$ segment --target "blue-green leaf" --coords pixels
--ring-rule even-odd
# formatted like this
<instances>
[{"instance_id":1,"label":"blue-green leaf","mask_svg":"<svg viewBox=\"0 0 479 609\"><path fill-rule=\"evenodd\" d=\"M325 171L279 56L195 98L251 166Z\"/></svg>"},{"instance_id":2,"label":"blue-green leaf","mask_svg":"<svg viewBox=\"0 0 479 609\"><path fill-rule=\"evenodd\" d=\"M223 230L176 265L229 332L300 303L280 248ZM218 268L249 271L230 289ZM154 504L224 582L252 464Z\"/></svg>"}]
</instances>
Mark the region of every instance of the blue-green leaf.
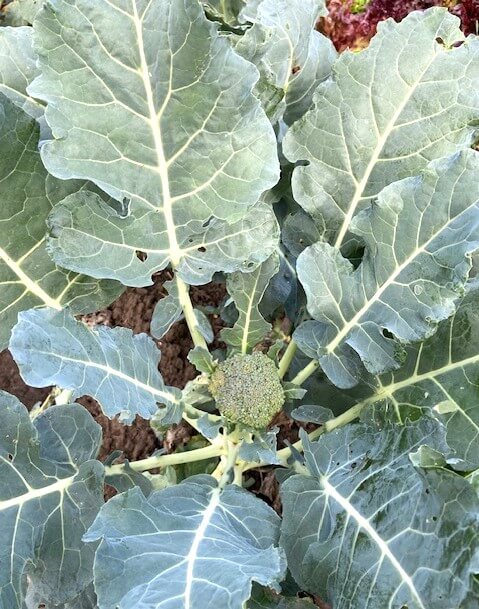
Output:
<instances>
[{"instance_id":1,"label":"blue-green leaf","mask_svg":"<svg viewBox=\"0 0 479 609\"><path fill-rule=\"evenodd\" d=\"M130 423L137 414L149 419L156 411L160 403L173 410L180 405L180 390L165 386L158 370L160 352L151 338L144 334L134 335L130 329L99 326L92 329L82 322L77 322L67 310L59 311L45 309L27 311L20 314L18 323L11 334L10 349L24 379L29 384L36 387L55 385L72 390L73 398L89 395L97 399L106 415L112 417L119 414L123 421Z\"/></svg>"},{"instance_id":2,"label":"blue-green leaf","mask_svg":"<svg viewBox=\"0 0 479 609\"><path fill-rule=\"evenodd\" d=\"M82 536L91 524L103 502L103 467L95 459L101 443L101 430L84 408L78 405L53 406L31 422L26 408L13 396L0 391L0 415L2 423L0 437L0 571L0 609L22 609L30 607L45 603L47 608L56 607L79 595L92 582L93 572L94 547L82 543Z\"/></svg>"},{"instance_id":3,"label":"blue-green leaf","mask_svg":"<svg viewBox=\"0 0 479 609\"><path fill-rule=\"evenodd\" d=\"M95 563L95 587L98 597L99 609L143 609L166 606L172 609L242 609L244 602L250 597L252 581L268 586L276 586L284 571L284 561L276 545L280 518L267 505L239 487L229 486L222 491L211 476L201 475L190 478L179 485L155 492L147 500L137 488L112 499L104 507L85 537L87 541L101 540Z\"/></svg>"}]
</instances>

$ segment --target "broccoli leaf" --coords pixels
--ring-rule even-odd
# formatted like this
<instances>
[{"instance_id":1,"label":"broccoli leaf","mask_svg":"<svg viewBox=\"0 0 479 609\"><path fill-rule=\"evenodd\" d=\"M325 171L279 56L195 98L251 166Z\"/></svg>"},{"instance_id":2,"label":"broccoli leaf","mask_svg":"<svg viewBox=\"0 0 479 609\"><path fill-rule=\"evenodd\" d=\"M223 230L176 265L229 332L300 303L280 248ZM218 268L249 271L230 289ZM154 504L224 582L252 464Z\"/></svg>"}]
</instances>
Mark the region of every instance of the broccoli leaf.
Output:
<instances>
[{"instance_id":1,"label":"broccoli leaf","mask_svg":"<svg viewBox=\"0 0 479 609\"><path fill-rule=\"evenodd\" d=\"M180 403L180 391L164 385L163 380L158 370L160 352L151 338L144 334L134 335L130 329L99 326L92 329L82 322L77 322L68 311L57 311L46 309L28 311L19 314L19 320L12 333L10 349L25 382L35 387L54 385L73 391L73 398L89 395L97 399L106 415L112 417L118 414L124 422L131 422L137 414L149 419L157 410L159 403L166 405L168 410L177 413Z\"/></svg>"},{"instance_id":2,"label":"broccoli leaf","mask_svg":"<svg viewBox=\"0 0 479 609\"><path fill-rule=\"evenodd\" d=\"M257 66L262 76L255 90L275 122L284 115L286 122L291 123L302 115L311 105L314 90L318 84L330 75L331 65L337 55L332 42L314 29L319 16L327 13L324 0L262 0L247 3L241 12L240 19L253 24L237 41L235 47L236 51Z\"/></svg>"},{"instance_id":3,"label":"broccoli leaf","mask_svg":"<svg viewBox=\"0 0 479 609\"><path fill-rule=\"evenodd\" d=\"M411 345L406 350L407 356L404 364L398 371L376 377L368 377L365 383L348 392L336 390L323 384L317 393L324 406L336 407L339 403L346 407L356 404L360 406L374 405L397 414L400 421L417 409L427 409L430 416L437 416L444 424L447 431L447 442L452 452L450 456L455 469L468 470L479 468L479 357L479 292L477 287L470 291L461 303L456 313L446 322L440 324L437 333L420 345ZM314 413L321 413L325 408L312 406L307 421L314 421Z\"/></svg>"},{"instance_id":4,"label":"broccoli leaf","mask_svg":"<svg viewBox=\"0 0 479 609\"><path fill-rule=\"evenodd\" d=\"M479 501L473 489L464 478L448 470L437 468L419 469L413 466L409 455L426 443L444 451L441 426L431 419L423 418L419 422L402 425L388 424L379 429L374 425L364 424L350 425L321 437L318 442L310 443L304 435L307 474L290 476L283 485L283 518L282 541L287 553L289 566L299 585L327 600L337 609L382 609L386 607L416 609L457 607L466 597L472 584L472 574L479 569L479 540L477 536Z\"/></svg>"},{"instance_id":5,"label":"broccoli leaf","mask_svg":"<svg viewBox=\"0 0 479 609\"><path fill-rule=\"evenodd\" d=\"M47 2L35 21L35 48L38 53L41 75L29 87L30 94L47 102L46 117L55 138L42 147L42 157L48 171L60 178L83 177L91 180L116 199L129 201L128 216L116 214L96 198L84 195L76 202L72 198L55 211L52 221L53 257L62 267L87 269L92 276L116 278L130 285L151 285L151 274L172 264L186 283L206 283L215 270L238 270L246 260L257 264L269 256L267 241L272 239L267 232L255 232L248 246L248 219L240 220L263 192L277 182L279 169L274 132L257 99L251 94L258 72L231 49L214 24L207 20L199 3L180 0L149 2L113 0L59 0ZM271 227L263 210L259 223ZM266 245L256 252L258 238ZM67 236L61 239L65 221ZM234 235L244 234L236 243Z\"/></svg>"},{"instance_id":6,"label":"broccoli leaf","mask_svg":"<svg viewBox=\"0 0 479 609\"><path fill-rule=\"evenodd\" d=\"M458 19L443 9L434 8L424 12L413 12L398 24L390 20L378 24L378 32L367 49L358 53L344 52L333 66L332 77L316 89L314 106L286 135L283 145L284 154L291 161L309 161L294 170L293 191L296 201L334 235L337 246L344 242L353 216L371 202L385 186L398 179L414 175L431 160L470 146L474 139L479 106L479 76L476 69L479 55L479 39L470 36L459 48L454 43L464 41Z\"/></svg>"},{"instance_id":7,"label":"broccoli leaf","mask_svg":"<svg viewBox=\"0 0 479 609\"><path fill-rule=\"evenodd\" d=\"M0 535L1 541L0 564L0 608L5 609L24 609L27 596L29 608L45 602L47 609L66 602L80 594L92 581L94 547L82 543L82 536L91 524L103 502L103 467L95 460L101 441L101 430L84 408L75 404L51 407L32 422L25 407L13 396L0 391L0 410L2 425L0 440Z\"/></svg>"},{"instance_id":8,"label":"broccoli leaf","mask_svg":"<svg viewBox=\"0 0 479 609\"><path fill-rule=\"evenodd\" d=\"M150 325L150 332L153 337L160 339L165 335L175 322L181 319L183 315L182 307L179 301L177 284L174 279L164 282L163 287L168 294L160 300L159 300L154 309Z\"/></svg>"},{"instance_id":9,"label":"broccoli leaf","mask_svg":"<svg viewBox=\"0 0 479 609\"><path fill-rule=\"evenodd\" d=\"M64 182L51 177L43 168L38 150L39 127L36 122L0 93L0 199L2 203L0 215L0 285L2 289L0 297L0 350L7 346L11 329L16 322L18 312L33 307L50 307L58 309L64 306L70 306L74 313L84 313L99 309L114 300L122 292L122 287L118 282L96 280L60 269L50 260L45 248L45 222L49 212L56 203L70 193L80 190L85 187L85 182L73 181Z\"/></svg>"},{"instance_id":10,"label":"broccoli leaf","mask_svg":"<svg viewBox=\"0 0 479 609\"><path fill-rule=\"evenodd\" d=\"M263 339L272 326L265 321L258 308L270 280L279 269L279 261L277 255L274 255L252 272L248 273L237 272L228 276L226 286L239 312L238 319L232 328L224 328L221 333L221 337L228 345L238 348L243 354L248 352Z\"/></svg>"},{"instance_id":11,"label":"broccoli leaf","mask_svg":"<svg viewBox=\"0 0 479 609\"><path fill-rule=\"evenodd\" d=\"M307 248L298 258L298 274L307 294L309 312L317 321L307 322L297 331L296 338L307 355L318 358L325 373L338 387L351 387L357 382L360 372L360 359L369 372L376 374L399 368L406 356L402 344L422 340L434 333L438 322L447 318L455 312L457 298L462 295L471 265L470 256L479 244L479 186L477 181L479 158L476 152L469 150L431 163L420 176L399 181L385 188L371 207L357 215L351 224L351 232L363 240L366 248L362 262L357 269L335 248L326 243L317 243Z\"/></svg>"},{"instance_id":12,"label":"broccoli leaf","mask_svg":"<svg viewBox=\"0 0 479 609\"><path fill-rule=\"evenodd\" d=\"M173 609L215 609L219 608L241 609L251 593L252 581L275 587L284 570L284 559L276 546L280 518L264 503L239 487L228 486L221 491L213 477L199 474L176 486L154 492L147 500L137 488L112 499L104 507L84 539L91 541L101 540L95 563L95 587L98 597L99 609L144 609L148 607L165 605Z\"/></svg>"},{"instance_id":13,"label":"broccoli leaf","mask_svg":"<svg viewBox=\"0 0 479 609\"><path fill-rule=\"evenodd\" d=\"M54 208L48 220L49 230L48 249L54 260L62 266L100 278L107 276L119 280L125 285L140 286L152 284L151 275L169 262L169 253L161 247L163 237L161 231L157 233L153 224L146 233L145 228L133 213L125 218L94 193L85 192L67 198ZM178 274L192 284L200 285L210 280L215 272L219 270L230 273L256 266L276 249L278 238L278 224L271 208L261 204L250 210L247 215L230 224L216 219L211 220L201 233L185 233L181 244L182 258L178 265ZM262 242L262 248L257 247L258 242Z\"/></svg>"}]
</instances>

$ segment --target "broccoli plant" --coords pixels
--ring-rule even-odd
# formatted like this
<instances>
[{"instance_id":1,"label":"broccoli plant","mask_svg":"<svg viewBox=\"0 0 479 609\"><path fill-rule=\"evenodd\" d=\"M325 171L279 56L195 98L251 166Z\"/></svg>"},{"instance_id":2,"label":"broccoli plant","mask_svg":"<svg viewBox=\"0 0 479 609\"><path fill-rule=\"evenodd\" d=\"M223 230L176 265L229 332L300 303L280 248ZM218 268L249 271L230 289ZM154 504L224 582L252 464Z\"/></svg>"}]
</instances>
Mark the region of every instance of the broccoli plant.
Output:
<instances>
[{"instance_id":1,"label":"broccoli plant","mask_svg":"<svg viewBox=\"0 0 479 609\"><path fill-rule=\"evenodd\" d=\"M479 113L479 39L461 34L458 18L439 7L382 23L367 49L337 55L330 40L313 29L325 6L320 0L13 0L6 11L18 25L0 27L0 343L11 352L27 385L51 388L48 397L29 412L15 396L0 392L0 609L307 609L319 600L335 609L471 609L479 607L479 288L475 255L479 245L479 153L474 149ZM137 415L147 419L159 437L184 420L196 431L193 443L131 462L116 451L100 462L101 429L77 399L86 395L97 400L104 415L130 425ZM157 272L167 269L170 277L151 319L151 335L86 323L83 316L108 305L126 288L152 285ZM180 319L188 326L193 345L188 357L198 375L181 390L168 385L159 373L160 339ZM213 281L224 285L226 297L214 312L223 318L221 333L215 338L206 309L194 306L189 289ZM257 490L261 471L276 478L281 498L271 507ZM279 441L283 421L300 435ZM115 488L117 494L105 502L105 483Z\"/></svg>"}]
</instances>

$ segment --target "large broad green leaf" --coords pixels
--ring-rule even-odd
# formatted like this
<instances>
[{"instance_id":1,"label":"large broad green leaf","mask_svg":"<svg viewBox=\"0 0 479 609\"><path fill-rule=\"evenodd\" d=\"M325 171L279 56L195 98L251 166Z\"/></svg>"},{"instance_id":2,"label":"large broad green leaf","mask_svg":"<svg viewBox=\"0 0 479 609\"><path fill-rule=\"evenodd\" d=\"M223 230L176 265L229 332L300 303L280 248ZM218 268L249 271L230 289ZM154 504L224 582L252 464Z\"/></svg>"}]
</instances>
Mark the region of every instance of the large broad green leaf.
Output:
<instances>
[{"instance_id":1,"label":"large broad green leaf","mask_svg":"<svg viewBox=\"0 0 479 609\"><path fill-rule=\"evenodd\" d=\"M226 328L222 330L221 337L228 345L238 348L242 353L246 353L262 340L272 326L264 319L259 310L259 305L270 280L279 269L279 260L277 255L273 255L266 261L251 273L244 273L238 272L228 276L226 285L228 291L234 302L239 314L238 319L232 328Z\"/></svg>"},{"instance_id":2,"label":"large broad green leaf","mask_svg":"<svg viewBox=\"0 0 479 609\"><path fill-rule=\"evenodd\" d=\"M369 378L369 387L359 386L349 400L347 394L331 391L324 403L331 406L341 404L347 406L355 402L359 405L375 404L381 408L396 413L399 421L414 409L427 409L444 423L447 431L447 442L452 452L449 458L455 469L468 470L479 468L479 293L476 288L464 299L455 315L439 326L438 333L419 346L409 346L405 363L397 372Z\"/></svg>"},{"instance_id":3,"label":"large broad green leaf","mask_svg":"<svg viewBox=\"0 0 479 609\"><path fill-rule=\"evenodd\" d=\"M297 119L310 107L315 87L330 75L332 63L336 56L333 44L329 39L315 31L315 25L320 15L326 14L325 0L261 0L247 3L241 12L240 19L252 23L251 27L238 39L235 48L241 55L256 65L262 75L256 90L274 123L285 114L285 120L290 123Z\"/></svg>"},{"instance_id":4,"label":"large broad green leaf","mask_svg":"<svg viewBox=\"0 0 479 609\"><path fill-rule=\"evenodd\" d=\"M46 118L55 139L42 147L42 157L49 172L61 178L80 177L90 179L114 198L130 201L126 219L92 200L78 202L92 214L96 205L94 224L84 214L72 215L72 200L55 213L54 238L62 230L57 218L68 216L82 234L83 248L79 240L71 242L84 269L96 276L116 278L136 285L140 259L134 267L136 251L144 261L143 285L151 283L150 274L171 263L187 283L207 282L214 270L240 269L245 261L257 264L269 256L268 233L255 232L254 239L266 244L257 254L256 242L244 249L246 239L240 238L234 247L240 218L278 178L279 167L274 132L257 99L250 93L259 75L253 66L236 54L205 16L199 2L130 0L59 0L47 2L35 21L35 45L42 74L29 88L30 94L47 102ZM71 251L54 248L54 258L66 265ZM205 268L190 261L200 258L205 248ZM102 261L97 252L103 247L112 254ZM219 243L217 247L207 242L210 232ZM209 244L213 251L208 259Z\"/></svg>"},{"instance_id":5,"label":"large broad green leaf","mask_svg":"<svg viewBox=\"0 0 479 609\"><path fill-rule=\"evenodd\" d=\"M458 296L462 295L471 265L470 255L479 245L479 155L470 149L430 164L420 176L396 182L383 190L375 203L355 217L351 225L351 233L361 238L365 245L364 257L357 270L335 247L319 242L307 248L298 258L298 274L307 294L309 312L316 321L304 323L297 332L296 338L307 355L318 358L323 369L333 383L341 387L353 386L357 381L361 361L370 373L376 374L398 368L404 360L404 350L401 344L422 340L434 333L438 322L449 317L455 310Z\"/></svg>"},{"instance_id":6,"label":"large broad green leaf","mask_svg":"<svg viewBox=\"0 0 479 609\"><path fill-rule=\"evenodd\" d=\"M39 134L39 128L35 121L0 94L0 332L0 350L7 346L11 328L16 322L18 312L29 308L46 306L58 309L69 305L75 313L84 313L96 310L108 304L121 293L122 287L118 282L100 281L60 269L50 259L45 248L46 219L53 206L67 195L83 188L86 183L75 181L64 182L51 177L43 167L37 147Z\"/></svg>"},{"instance_id":7,"label":"large broad green leaf","mask_svg":"<svg viewBox=\"0 0 479 609\"><path fill-rule=\"evenodd\" d=\"M96 194L87 192L68 197L54 209L48 220L50 231L48 250L57 263L69 269L85 272L97 277L110 276L130 286L144 286L152 283L151 275L170 262L170 249L161 249L162 232L156 233L154 226L146 227L133 215L123 217ZM218 269L230 273L256 266L276 249L279 233L278 224L270 206L259 204L249 211L246 216L230 224L213 218L199 233L188 233L181 245L182 257L177 267L178 274L190 284L201 284L209 281Z\"/></svg>"},{"instance_id":8,"label":"large broad green leaf","mask_svg":"<svg viewBox=\"0 0 479 609\"><path fill-rule=\"evenodd\" d=\"M382 428L368 424L351 425L325 435L317 442L309 443L304 433L307 474L291 476L283 485L283 519L282 542L286 550L290 569L301 587L324 598L336 609L450 609L457 606L466 598L472 583L472 574L479 569L479 501L471 485L461 476L441 468L417 469L412 463L409 454L427 443L444 450L440 425L431 419L423 418L419 422L402 425L389 424Z\"/></svg>"},{"instance_id":9,"label":"large broad green leaf","mask_svg":"<svg viewBox=\"0 0 479 609\"><path fill-rule=\"evenodd\" d=\"M44 112L44 106L30 96L26 91L28 85L38 73L32 41L33 30L29 27L5 27L0 30L0 91L14 103L34 118L40 118Z\"/></svg>"},{"instance_id":10,"label":"large broad green leaf","mask_svg":"<svg viewBox=\"0 0 479 609\"><path fill-rule=\"evenodd\" d=\"M328 237L338 245L343 242L354 214L365 206L387 185L399 179L415 174L430 161L471 145L475 131L474 123L479 115L479 39L470 36L458 49L453 43L464 41L464 37L459 28L459 20L444 9L434 8L429 11L412 13L399 24L389 20L379 24L377 34L367 49L358 53L343 52L333 67L333 76L316 90L314 107L289 131L284 141L284 152L290 161L308 161L308 164L295 168L292 190L298 203L330 231Z\"/></svg>"},{"instance_id":11,"label":"large broad green leaf","mask_svg":"<svg viewBox=\"0 0 479 609\"><path fill-rule=\"evenodd\" d=\"M252 582L256 581L266 586L276 586L284 571L284 559L276 546L280 519L267 505L243 489L231 485L221 490L211 476L201 475L190 478L179 485L155 492L147 500L137 488L112 499L105 505L85 538L89 541L101 539L95 562L95 585L100 609L144 609L163 606L172 609L241 609L251 593Z\"/></svg>"},{"instance_id":12,"label":"large broad green leaf","mask_svg":"<svg viewBox=\"0 0 479 609\"><path fill-rule=\"evenodd\" d=\"M26 409L15 397L0 391L0 414L1 418L0 453L0 609L22 609L32 607L45 603L46 609L52 609L79 595L92 581L94 548L82 542L82 536L94 520L103 502L103 467L95 459L101 443L101 430L84 408L75 404L51 407L32 422Z\"/></svg>"},{"instance_id":13,"label":"large broad green leaf","mask_svg":"<svg viewBox=\"0 0 479 609\"><path fill-rule=\"evenodd\" d=\"M180 391L165 386L158 370L160 352L152 339L145 334L134 335L130 329L98 326L93 329L81 322L77 322L68 310L59 311L45 309L25 311L19 314L19 320L12 333L10 350L26 383L35 387L54 385L73 391L73 398L89 395L97 399L106 415L112 417L118 414L124 422L131 422L137 414L149 419L156 411L159 402L175 412L179 409Z\"/></svg>"}]
</instances>

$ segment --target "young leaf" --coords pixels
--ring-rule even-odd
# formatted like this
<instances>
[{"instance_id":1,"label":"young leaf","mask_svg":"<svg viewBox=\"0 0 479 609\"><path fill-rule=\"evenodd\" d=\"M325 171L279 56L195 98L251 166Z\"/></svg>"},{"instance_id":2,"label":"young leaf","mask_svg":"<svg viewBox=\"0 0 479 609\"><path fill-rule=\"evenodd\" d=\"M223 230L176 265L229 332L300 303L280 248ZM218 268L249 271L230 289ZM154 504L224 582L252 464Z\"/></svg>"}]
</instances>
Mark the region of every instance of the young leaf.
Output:
<instances>
[{"instance_id":1,"label":"young leaf","mask_svg":"<svg viewBox=\"0 0 479 609\"><path fill-rule=\"evenodd\" d=\"M438 322L450 316L455 310L457 298L462 295L471 265L470 256L479 244L479 185L477 179L479 168L479 155L470 149L430 164L420 176L396 182L383 190L374 204L356 216L351 225L351 232L361 238L365 245L365 255L357 269L335 248L326 243L318 243L306 249L298 258L298 274L307 294L309 312L317 321L303 324L296 336L301 347L320 361L321 366L332 382L340 387L349 387L357 383L359 357L369 372L376 374L398 368L404 359L404 351L399 342L408 343L426 338L434 332Z\"/></svg>"},{"instance_id":2,"label":"young leaf","mask_svg":"<svg viewBox=\"0 0 479 609\"><path fill-rule=\"evenodd\" d=\"M165 386L158 370L160 352L151 338L144 334L134 335L130 329L99 326L93 329L81 322L77 322L68 311L57 311L45 309L27 311L19 314L19 320L12 333L10 349L25 382L34 387L42 387L53 385L72 390L72 399L86 395L97 399L106 415L112 417L119 414L123 421L129 423L137 414L149 419L158 409L158 403L166 405L168 410L176 411L180 401L180 390Z\"/></svg>"},{"instance_id":3,"label":"young leaf","mask_svg":"<svg viewBox=\"0 0 479 609\"><path fill-rule=\"evenodd\" d=\"M163 287L167 293L165 297L158 301L154 309L150 326L150 332L153 337L160 339L166 334L175 322L182 318L183 313L181 305L179 301L177 284L174 279L164 282Z\"/></svg>"},{"instance_id":4,"label":"young leaf","mask_svg":"<svg viewBox=\"0 0 479 609\"><path fill-rule=\"evenodd\" d=\"M304 433L307 475L293 475L283 485L283 522L282 541L287 553L289 567L300 586L330 602L332 606L347 609L382 609L386 607L416 609L447 609L458 606L467 595L472 582L472 574L479 569L479 541L477 534L479 519L479 500L467 481L453 472L438 468L418 469L413 466L408 453L430 443L441 450L445 448L439 423L423 417L419 422L402 425L389 424L381 429L363 424L351 425L325 435L317 442L309 443Z\"/></svg>"},{"instance_id":5,"label":"young leaf","mask_svg":"<svg viewBox=\"0 0 479 609\"><path fill-rule=\"evenodd\" d=\"M215 270L232 270L226 256L213 247L204 272L201 264L189 272L188 240L195 244L192 258L209 243L204 243L212 216L223 221L211 223L216 241L233 229L229 225L239 220L265 190L278 181L278 162L274 132L257 99L250 93L258 76L255 70L232 50L226 40L217 33L216 26L207 20L199 3L180 0L144 3L137 0L100 0L92 4L90 0L49 0L35 20L35 43L42 75L29 87L30 94L47 102L46 118L56 139L44 145L41 155L48 170L59 178L86 177L118 200L130 200L128 219L116 216L98 201L82 199L94 221L80 214L84 227L72 212L76 205L70 200L60 217L84 235L75 241L75 256L97 276L117 277L133 286L151 284L150 275L171 263L186 283L203 283ZM69 251L53 248L55 259L68 266ZM57 216L54 222L54 239L62 231ZM148 254L146 260L137 259L136 252ZM233 257L238 268L239 251ZM241 260L249 259L243 250Z\"/></svg>"},{"instance_id":6,"label":"young leaf","mask_svg":"<svg viewBox=\"0 0 479 609\"><path fill-rule=\"evenodd\" d=\"M336 56L333 44L328 38L315 31L315 25L320 15L326 14L325 4L324 0L261 0L257 2L248 2L241 12L241 19L253 24L238 40L235 46L236 51L257 66L261 76L256 91L275 123L285 113L286 122L291 123L302 115L311 105L314 90L318 84L330 75L331 65ZM268 98L275 89L278 95L273 95L276 107L268 108Z\"/></svg>"},{"instance_id":7,"label":"young leaf","mask_svg":"<svg viewBox=\"0 0 479 609\"><path fill-rule=\"evenodd\" d=\"M18 312L33 307L50 307L58 309L69 305L75 313L84 313L96 310L108 304L122 292L120 283L108 281L101 282L57 268L48 256L45 247L45 221L53 206L68 194L79 190L85 186L84 182L73 181L65 182L49 176L42 165L38 148L39 128L36 122L0 93L0 199L2 203L0 215L0 287L0 350L7 346L11 329L16 322Z\"/></svg>"},{"instance_id":8,"label":"young leaf","mask_svg":"<svg viewBox=\"0 0 479 609\"><path fill-rule=\"evenodd\" d=\"M32 27L6 27L0 29L0 91L14 103L32 117L37 119L44 115L44 106L27 94L26 89L28 85L38 73L32 40Z\"/></svg>"},{"instance_id":9,"label":"young leaf","mask_svg":"<svg viewBox=\"0 0 479 609\"><path fill-rule=\"evenodd\" d=\"M0 562L0 608L5 609L23 609L27 595L31 606L47 603L48 607L64 603L80 594L92 580L94 548L81 542L82 536L91 524L103 502L103 467L95 459L101 443L101 430L86 410L79 405L53 406L31 422L26 408L13 396L0 391L0 413L2 424L0 439L0 534L1 543Z\"/></svg>"},{"instance_id":10,"label":"young leaf","mask_svg":"<svg viewBox=\"0 0 479 609\"><path fill-rule=\"evenodd\" d=\"M283 146L284 153L290 161L308 161L307 165L296 167L293 178L293 191L296 201L314 217L318 217L336 236L336 245L343 243L354 215L376 197L383 188L394 181L415 174L431 160L470 146L474 139L479 107L479 76L476 68L479 57L479 39L470 36L458 49L454 44L465 40L459 28L459 20L444 9L434 8L423 12L413 12L399 23L388 20L379 24L378 32L367 49L359 53L344 52L334 65L332 78L320 85L315 94L315 105L286 135Z\"/></svg>"},{"instance_id":11,"label":"young leaf","mask_svg":"<svg viewBox=\"0 0 479 609\"><path fill-rule=\"evenodd\" d=\"M279 428L275 427L271 429L255 431L250 441L243 441L239 451L239 457L245 461L250 462L263 462L271 464L277 464L281 463L277 456L277 435Z\"/></svg>"},{"instance_id":12,"label":"young leaf","mask_svg":"<svg viewBox=\"0 0 479 609\"><path fill-rule=\"evenodd\" d=\"M95 587L98 597L99 609L144 609L148 607L165 605L173 609L215 609L222 607L241 609L251 593L252 582L256 581L266 586L274 586L283 575L284 561L276 546L280 518L267 505L239 487L229 486L221 491L213 477L202 475L188 479L177 486L154 492L147 500L137 488L108 501L85 537L87 541L101 540L95 563Z\"/></svg>"},{"instance_id":13,"label":"young leaf","mask_svg":"<svg viewBox=\"0 0 479 609\"><path fill-rule=\"evenodd\" d=\"M278 256L274 255L252 272L248 273L238 272L228 276L226 286L239 312L238 319L232 328L226 328L221 331L221 338L229 345L237 348L244 354L248 352L265 337L271 326L263 317L259 311L259 305L270 280L277 273L279 266Z\"/></svg>"}]
</instances>

